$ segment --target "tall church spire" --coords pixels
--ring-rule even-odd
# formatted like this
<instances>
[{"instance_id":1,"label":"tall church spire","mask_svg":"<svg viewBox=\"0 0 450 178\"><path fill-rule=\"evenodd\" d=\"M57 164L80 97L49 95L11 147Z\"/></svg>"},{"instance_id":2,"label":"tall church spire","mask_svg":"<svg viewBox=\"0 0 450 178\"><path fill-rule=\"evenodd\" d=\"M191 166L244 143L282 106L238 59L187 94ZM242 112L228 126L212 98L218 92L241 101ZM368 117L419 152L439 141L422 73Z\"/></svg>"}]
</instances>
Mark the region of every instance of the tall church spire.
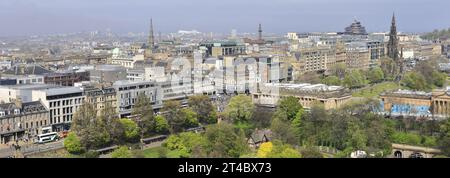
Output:
<instances>
[{"instance_id":1,"label":"tall church spire","mask_svg":"<svg viewBox=\"0 0 450 178\"><path fill-rule=\"evenodd\" d=\"M155 42L154 41L154 33L153 28L152 17L150 20L150 29L148 39L148 49L154 49Z\"/></svg>"},{"instance_id":2,"label":"tall church spire","mask_svg":"<svg viewBox=\"0 0 450 178\"><path fill-rule=\"evenodd\" d=\"M396 25L395 14L393 14L392 19L390 31L389 37L389 41L387 47L387 55L395 61L398 61L399 55L398 44L397 29Z\"/></svg>"},{"instance_id":3,"label":"tall church spire","mask_svg":"<svg viewBox=\"0 0 450 178\"><path fill-rule=\"evenodd\" d=\"M261 42L262 38L262 28L261 24L259 24L258 35L258 40L260 40Z\"/></svg>"}]
</instances>

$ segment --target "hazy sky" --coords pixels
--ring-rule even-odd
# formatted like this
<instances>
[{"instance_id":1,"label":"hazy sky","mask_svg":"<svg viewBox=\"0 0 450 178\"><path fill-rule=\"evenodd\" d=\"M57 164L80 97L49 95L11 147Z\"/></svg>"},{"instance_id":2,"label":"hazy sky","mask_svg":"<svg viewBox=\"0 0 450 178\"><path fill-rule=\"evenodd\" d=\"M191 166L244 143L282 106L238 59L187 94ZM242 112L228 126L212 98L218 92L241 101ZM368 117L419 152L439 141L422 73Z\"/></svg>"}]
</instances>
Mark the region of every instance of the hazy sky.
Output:
<instances>
[{"instance_id":1,"label":"hazy sky","mask_svg":"<svg viewBox=\"0 0 450 178\"><path fill-rule=\"evenodd\" d=\"M300 32L315 31L341 31L352 22L355 17L360 20L369 32L387 31L390 23L392 12L396 13L399 31L410 32L417 32L430 31L437 28L450 28L450 0L444 0L0 0L0 36L61 33L110 29L114 32L124 33L129 32L148 32L149 17L153 17L155 31L170 32L195 29L204 32L220 32L227 33L234 29L240 32L256 32L258 23L262 23L264 31L275 33L284 33L290 31Z\"/></svg>"}]
</instances>

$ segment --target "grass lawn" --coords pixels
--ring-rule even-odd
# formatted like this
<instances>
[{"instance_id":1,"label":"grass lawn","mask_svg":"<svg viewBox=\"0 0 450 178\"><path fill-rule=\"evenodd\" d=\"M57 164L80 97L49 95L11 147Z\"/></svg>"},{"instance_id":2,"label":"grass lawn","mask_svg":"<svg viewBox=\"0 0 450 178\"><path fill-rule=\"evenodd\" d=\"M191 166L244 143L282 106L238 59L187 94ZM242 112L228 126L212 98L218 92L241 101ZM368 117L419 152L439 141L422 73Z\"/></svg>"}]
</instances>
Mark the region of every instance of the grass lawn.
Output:
<instances>
[{"instance_id":1,"label":"grass lawn","mask_svg":"<svg viewBox=\"0 0 450 178\"><path fill-rule=\"evenodd\" d=\"M159 149L163 148L161 147L155 147L153 148L146 149L145 148L144 153L145 158L157 158L159 157L158 150ZM167 150L167 158L180 158L180 154L179 152L175 150L173 151Z\"/></svg>"},{"instance_id":2,"label":"grass lawn","mask_svg":"<svg viewBox=\"0 0 450 178\"><path fill-rule=\"evenodd\" d=\"M379 83L372 86L368 86L368 88L363 89L352 94L353 97L361 97L370 98L377 97L382 93L385 91L392 90L396 90L401 88L402 87L393 82L382 82L384 83Z\"/></svg>"}]
</instances>

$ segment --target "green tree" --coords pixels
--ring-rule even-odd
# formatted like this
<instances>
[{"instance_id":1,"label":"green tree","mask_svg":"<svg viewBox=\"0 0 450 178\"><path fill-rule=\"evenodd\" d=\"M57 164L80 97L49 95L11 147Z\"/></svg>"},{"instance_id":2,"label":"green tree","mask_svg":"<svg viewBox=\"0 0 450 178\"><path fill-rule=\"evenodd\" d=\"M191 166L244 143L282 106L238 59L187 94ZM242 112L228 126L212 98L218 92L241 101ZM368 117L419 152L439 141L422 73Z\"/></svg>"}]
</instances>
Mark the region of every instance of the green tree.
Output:
<instances>
[{"instance_id":1,"label":"green tree","mask_svg":"<svg viewBox=\"0 0 450 178\"><path fill-rule=\"evenodd\" d=\"M297 144L299 140L299 136L298 133L300 129L301 128L296 128L292 125L290 121L281 118L275 117L272 121L271 126L270 128L273 133L272 137L276 139L278 139L286 143L293 144Z\"/></svg>"},{"instance_id":2,"label":"green tree","mask_svg":"<svg viewBox=\"0 0 450 178\"><path fill-rule=\"evenodd\" d=\"M181 109L181 118L182 116L184 120L183 127L186 128L190 128L198 126L198 121L197 117L198 117L197 113L192 110L193 109L188 108L185 108Z\"/></svg>"},{"instance_id":3,"label":"green tree","mask_svg":"<svg viewBox=\"0 0 450 178\"><path fill-rule=\"evenodd\" d=\"M131 142L136 142L139 137L139 133L140 133L138 125L132 120L128 119L120 119L119 121L122 125L124 129L124 135L127 140Z\"/></svg>"},{"instance_id":4,"label":"green tree","mask_svg":"<svg viewBox=\"0 0 450 178\"><path fill-rule=\"evenodd\" d=\"M243 95L238 95L233 97L232 97L228 105L225 110L225 113L227 117L235 122L249 122L252 117L254 109L254 106L251 97Z\"/></svg>"},{"instance_id":5,"label":"green tree","mask_svg":"<svg viewBox=\"0 0 450 178\"><path fill-rule=\"evenodd\" d=\"M180 101L175 101L171 100L169 101L165 101L164 104L162 111L170 126L170 131L171 133L175 133L179 132L183 130L183 126L185 123L185 118L186 117L182 116L181 108L182 109Z\"/></svg>"},{"instance_id":6,"label":"green tree","mask_svg":"<svg viewBox=\"0 0 450 178\"><path fill-rule=\"evenodd\" d=\"M175 150L179 152L181 157L191 157L194 151L206 152L205 149L207 144L207 140L201 134L189 132L184 132L177 135L172 135L168 138L164 144L164 148L165 147L170 150ZM198 154L200 153L195 153Z\"/></svg>"},{"instance_id":7,"label":"green tree","mask_svg":"<svg viewBox=\"0 0 450 178\"><path fill-rule=\"evenodd\" d=\"M379 67L375 67L371 69L370 69L368 73L368 79L371 83L375 83L382 82L384 78L384 74L382 69Z\"/></svg>"},{"instance_id":8,"label":"green tree","mask_svg":"<svg viewBox=\"0 0 450 178\"><path fill-rule=\"evenodd\" d=\"M216 110L211 100L208 96L204 95L196 95L190 97L188 102L191 109L196 113L197 113L199 122L205 124L209 124L216 123L217 121L217 115Z\"/></svg>"},{"instance_id":9,"label":"green tree","mask_svg":"<svg viewBox=\"0 0 450 178\"><path fill-rule=\"evenodd\" d=\"M110 138L113 143L120 144L124 143L125 139L124 138L124 129L122 125L119 121L119 115L116 110L117 109L113 107L111 103L107 102L105 106L101 111L101 113L99 117L103 123L104 123L109 135L110 135Z\"/></svg>"},{"instance_id":10,"label":"green tree","mask_svg":"<svg viewBox=\"0 0 450 178\"><path fill-rule=\"evenodd\" d=\"M159 115L155 117L155 132L160 133L167 133L169 130L169 126L168 122L164 116L160 115Z\"/></svg>"},{"instance_id":11,"label":"green tree","mask_svg":"<svg viewBox=\"0 0 450 178\"><path fill-rule=\"evenodd\" d=\"M207 144L206 149L209 157L221 157L225 158L230 157L237 158L249 152L249 148L246 142L246 139L241 130L240 134L235 132L233 126L225 123L221 123L219 124L211 125L207 127L205 134L207 140Z\"/></svg>"},{"instance_id":12,"label":"green tree","mask_svg":"<svg viewBox=\"0 0 450 178\"><path fill-rule=\"evenodd\" d=\"M267 155L267 157L272 158L300 158L302 157L299 151L295 149L290 145L289 144L285 144L278 140L274 140L273 143L273 147L271 151Z\"/></svg>"},{"instance_id":13,"label":"green tree","mask_svg":"<svg viewBox=\"0 0 450 178\"><path fill-rule=\"evenodd\" d=\"M380 68L382 69L385 79L389 80L393 80L395 76L397 73L397 68L398 68L396 63L393 59L388 57L385 57L380 60L381 62Z\"/></svg>"},{"instance_id":14,"label":"green tree","mask_svg":"<svg viewBox=\"0 0 450 178\"><path fill-rule=\"evenodd\" d=\"M408 72L404 77L401 82L402 84L403 85L411 89L416 90L427 90L429 89L429 85L428 87L425 77L421 74L416 72Z\"/></svg>"},{"instance_id":15,"label":"green tree","mask_svg":"<svg viewBox=\"0 0 450 178\"><path fill-rule=\"evenodd\" d=\"M355 150L364 150L368 147L366 147L367 143L367 136L364 131L358 123L350 122L349 125L349 129L347 130L348 134L347 147L353 148Z\"/></svg>"},{"instance_id":16,"label":"green tree","mask_svg":"<svg viewBox=\"0 0 450 178\"><path fill-rule=\"evenodd\" d=\"M316 149L312 147L309 146L307 147L301 151L301 154L302 158L323 158L323 155Z\"/></svg>"},{"instance_id":17,"label":"green tree","mask_svg":"<svg viewBox=\"0 0 450 178\"><path fill-rule=\"evenodd\" d=\"M439 71L434 71L432 74L433 84L438 87L443 87L446 81L447 77L447 75L443 73L437 72Z\"/></svg>"},{"instance_id":18,"label":"green tree","mask_svg":"<svg viewBox=\"0 0 450 178\"><path fill-rule=\"evenodd\" d=\"M145 93L139 93L138 97L134 106L133 106L131 114L138 117L139 118L135 120L140 129L141 133L141 137L143 137L143 134L148 133L154 130L155 121L154 118L154 112L152 106L151 99L144 94Z\"/></svg>"},{"instance_id":19,"label":"green tree","mask_svg":"<svg viewBox=\"0 0 450 178\"><path fill-rule=\"evenodd\" d=\"M450 121L448 118L447 120L442 122L440 125L439 137L438 142L439 147L442 151L444 155L449 156L450 156Z\"/></svg>"},{"instance_id":20,"label":"green tree","mask_svg":"<svg viewBox=\"0 0 450 178\"><path fill-rule=\"evenodd\" d=\"M132 152L127 148L129 147L123 146L120 147L111 153L111 158L132 158L133 156Z\"/></svg>"},{"instance_id":21,"label":"green tree","mask_svg":"<svg viewBox=\"0 0 450 178\"><path fill-rule=\"evenodd\" d=\"M295 97L291 96L283 98L282 99L278 101L277 109L274 115L274 117L282 118L288 120L288 121L292 121L294 119L298 112L304 112L303 109L303 108L299 102L299 99Z\"/></svg>"},{"instance_id":22,"label":"green tree","mask_svg":"<svg viewBox=\"0 0 450 178\"><path fill-rule=\"evenodd\" d=\"M346 87L352 88L356 88L363 87L365 84L365 78L362 73L358 70L354 70L348 73L347 73L344 79L344 83Z\"/></svg>"},{"instance_id":23,"label":"green tree","mask_svg":"<svg viewBox=\"0 0 450 178\"><path fill-rule=\"evenodd\" d=\"M78 136L83 147L87 150L94 148L99 148L108 145L111 141L108 129L104 120L96 118L97 113L94 108L92 104L85 103L81 105L77 112L74 113L73 120L71 126L72 131Z\"/></svg>"},{"instance_id":24,"label":"green tree","mask_svg":"<svg viewBox=\"0 0 450 178\"><path fill-rule=\"evenodd\" d=\"M338 77L334 76L329 76L325 78L322 81L323 84L330 85L334 85L338 86L341 85L341 81Z\"/></svg>"},{"instance_id":25,"label":"green tree","mask_svg":"<svg viewBox=\"0 0 450 178\"><path fill-rule=\"evenodd\" d=\"M64 146L66 150L70 153L74 154L78 154L83 152L83 149L80 141L76 135L76 134L72 132L70 133L69 133L67 137L64 141Z\"/></svg>"}]
</instances>

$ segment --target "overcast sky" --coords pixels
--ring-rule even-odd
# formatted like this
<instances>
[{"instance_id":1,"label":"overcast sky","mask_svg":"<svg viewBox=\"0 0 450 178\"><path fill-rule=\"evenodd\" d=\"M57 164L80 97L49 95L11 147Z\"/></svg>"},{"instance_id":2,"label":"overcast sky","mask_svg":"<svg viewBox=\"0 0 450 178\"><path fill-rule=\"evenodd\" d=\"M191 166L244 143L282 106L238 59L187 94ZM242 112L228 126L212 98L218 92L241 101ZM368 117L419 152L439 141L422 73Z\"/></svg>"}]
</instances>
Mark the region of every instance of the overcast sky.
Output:
<instances>
[{"instance_id":1,"label":"overcast sky","mask_svg":"<svg viewBox=\"0 0 450 178\"><path fill-rule=\"evenodd\" d=\"M103 30L109 28L114 32L124 33L129 32L148 32L149 18L153 17L156 32L175 32L179 30L196 30L204 32L220 32L227 33L234 29L240 32L255 32L259 23L263 23L263 31L277 33L284 33L290 31L300 32L317 31L341 31L352 22L354 18L358 19L366 28L370 32L388 31L392 13L396 13L399 31L408 32L417 32L432 31L433 29L450 27L450 0L445 0L0 0L0 36L42 34Z\"/></svg>"}]
</instances>

